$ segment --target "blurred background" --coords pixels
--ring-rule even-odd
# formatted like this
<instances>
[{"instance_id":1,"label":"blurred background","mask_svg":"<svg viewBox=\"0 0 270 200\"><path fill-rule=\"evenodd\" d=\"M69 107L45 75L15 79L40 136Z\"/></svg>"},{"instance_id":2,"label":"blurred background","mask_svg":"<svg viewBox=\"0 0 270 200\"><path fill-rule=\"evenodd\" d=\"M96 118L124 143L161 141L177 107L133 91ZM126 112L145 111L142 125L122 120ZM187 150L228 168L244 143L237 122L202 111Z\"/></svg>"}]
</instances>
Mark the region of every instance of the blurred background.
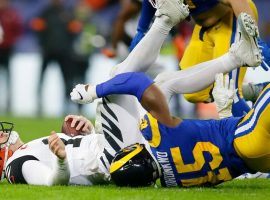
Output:
<instances>
[{"instance_id":1,"label":"blurred background","mask_svg":"<svg viewBox=\"0 0 270 200\"><path fill-rule=\"evenodd\" d=\"M70 101L69 94L76 83L96 83L107 79L111 68L127 56L129 43L136 32L137 22L141 6L140 0L0 0L0 22L4 36L0 45L0 116L41 117L60 117L70 113L85 115L93 119L95 112L95 104L80 106L74 104ZM177 70L179 61L189 40L193 26L192 22L183 22L172 31L162 49L161 54L149 73L153 76L162 70ZM187 103L180 95L174 98L170 106L175 114L179 114L183 117L194 117L207 118L216 116L215 109L211 106L197 106ZM261 37L270 45L270 17L269 13L270 0L255 0L260 15L259 24ZM255 70L249 69L244 81L257 83L270 80L270 73L259 68ZM128 15L122 11L129 6L130 11Z\"/></svg>"}]
</instances>

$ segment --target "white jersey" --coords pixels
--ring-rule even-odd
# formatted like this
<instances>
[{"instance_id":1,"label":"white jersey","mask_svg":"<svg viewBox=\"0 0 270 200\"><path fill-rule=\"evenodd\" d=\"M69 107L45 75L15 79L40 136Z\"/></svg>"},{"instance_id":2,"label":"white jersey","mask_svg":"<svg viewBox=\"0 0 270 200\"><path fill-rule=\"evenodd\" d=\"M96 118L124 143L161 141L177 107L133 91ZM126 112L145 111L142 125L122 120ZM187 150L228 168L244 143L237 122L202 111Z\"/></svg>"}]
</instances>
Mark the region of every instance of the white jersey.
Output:
<instances>
[{"instance_id":1,"label":"white jersey","mask_svg":"<svg viewBox=\"0 0 270 200\"><path fill-rule=\"evenodd\" d=\"M70 177L69 184L91 185L109 180L109 176L108 170L104 166L100 159L102 153L104 148L104 136L97 134L92 134L85 136L70 137L64 134L57 134L59 136L66 146L67 159L70 172ZM8 160L6 166L6 176L10 183L25 183L43 185L47 185L42 179L39 181L40 174L45 175L43 174L51 171L46 169L52 169L57 162L57 158L49 149L47 137L43 137L32 141L24 145L13 154ZM45 171L42 171L43 167Z\"/></svg>"},{"instance_id":2,"label":"white jersey","mask_svg":"<svg viewBox=\"0 0 270 200\"><path fill-rule=\"evenodd\" d=\"M136 143L145 144L148 149L150 147L141 134L139 129L140 117L140 107L137 101L134 97L127 95L122 95L118 97L111 96L100 101L97 107L97 113L95 127L96 133L84 136L70 137L64 134L57 133L66 146L67 159L70 175L69 184L87 185L98 184L110 181L109 171L110 165L116 153L121 149L129 145ZM49 175L57 162L57 157L49 150L47 136L33 141L24 145L19 149L8 159L6 167L6 177L10 183L25 183L37 185L50 185L45 180Z\"/></svg>"}]
</instances>

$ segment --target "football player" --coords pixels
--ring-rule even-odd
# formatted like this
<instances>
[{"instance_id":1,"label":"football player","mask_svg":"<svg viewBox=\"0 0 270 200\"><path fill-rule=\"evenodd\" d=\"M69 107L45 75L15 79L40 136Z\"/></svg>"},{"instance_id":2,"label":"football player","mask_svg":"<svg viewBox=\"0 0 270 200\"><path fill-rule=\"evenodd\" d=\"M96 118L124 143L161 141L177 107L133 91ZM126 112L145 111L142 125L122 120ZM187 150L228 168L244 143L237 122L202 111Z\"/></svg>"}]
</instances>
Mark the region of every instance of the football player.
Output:
<instances>
[{"instance_id":1,"label":"football player","mask_svg":"<svg viewBox=\"0 0 270 200\"><path fill-rule=\"evenodd\" d=\"M240 13L243 12L250 14L257 22L258 18L258 13L255 5L252 0L207 0L209 1L201 0L185 0L185 2L189 7L190 11L190 15L194 20L196 24L190 41L181 60L180 65L180 69L186 69L192 66L218 57L227 52L230 46L235 39L237 25L236 20ZM237 90L237 95L235 98L233 106L233 116L241 116L249 111L250 109L243 98L242 91L242 84L246 71L246 67L238 68L230 72L230 78L234 79ZM155 12L155 0L144 0L141 17L138 24L137 33L132 42L131 49L137 44L148 30ZM195 93L188 94L184 94L185 98L190 102L196 103L199 102L211 102L213 101L211 93L213 85L211 85L206 88L202 88L202 90ZM264 59L262 66L265 70L269 69L270 60L269 53L269 48L263 40L259 40L259 44L263 52ZM195 50L197 53L193 54Z\"/></svg>"},{"instance_id":2,"label":"football player","mask_svg":"<svg viewBox=\"0 0 270 200\"><path fill-rule=\"evenodd\" d=\"M38 185L45 185L49 186L54 185L63 185L74 184L85 185L100 184L109 181L109 175L108 171L104 166L100 158L102 155L104 146L103 141L104 137L99 134L89 134L93 132L91 122L82 116L68 115L64 120L72 120L73 126L79 130L82 128L82 134L75 137L71 137L62 133L55 134L54 130L49 137L45 137L34 140L27 143L26 144L22 142L17 132L13 131L13 124L8 122L0 122L0 141L1 145L0 166L1 179L3 179L5 173L7 180L11 183L17 184L15 183Z\"/></svg>"},{"instance_id":3,"label":"football player","mask_svg":"<svg viewBox=\"0 0 270 200\"><path fill-rule=\"evenodd\" d=\"M159 0L157 4L156 18L150 30L143 39L128 56L126 60L116 66L112 74L113 78L103 83L96 85L77 85L71 93L71 99L78 103L89 103L98 98L105 97L112 94L126 94L135 96L148 113L145 116L141 123L140 128L143 136L148 142L151 147L151 152L147 150L145 145L138 144L125 148L116 155L110 168L112 179L119 185L148 185L152 183L161 175L162 186L174 186L215 185L232 179L246 172L265 171L270 171L268 154L269 149L261 144L268 141L269 131L270 131L268 115L269 110L268 85L252 110L243 118L232 117L221 120L185 120L171 116L165 99L169 99L173 93L189 93L197 91L213 83L216 73L226 73L243 65L258 66L262 60L256 41L256 26L249 15L242 13L238 19L238 37L228 53L214 60L199 64L189 69L172 73L164 73L158 76L155 84L141 72L146 70L156 57L163 42L171 28L181 19L186 7L173 0ZM138 122L130 123L129 118L121 117L127 128L122 134L132 136L137 129ZM123 96L123 99L129 97L125 103L130 106L123 107L128 113L132 113L132 105L134 111L133 115L136 119L136 104L131 96ZM119 120L111 110L107 110L113 117L115 122ZM104 130L110 130L104 122L101 126ZM226 109L227 104L221 105L225 108L219 106L219 111ZM234 81L229 84L228 77L225 85L233 85ZM106 118L102 111L101 118ZM253 145L257 148L248 148ZM152 54L148 54L151 50Z\"/></svg>"},{"instance_id":4,"label":"football player","mask_svg":"<svg viewBox=\"0 0 270 200\"><path fill-rule=\"evenodd\" d=\"M17 150L8 160L6 164L2 165L6 171L6 176L11 183L24 183L45 185L62 184L91 184L108 181L108 174L109 166L114 156L115 152L128 145L137 142L144 144L145 140L140 133L139 126L139 114L136 108L136 103L135 98L128 96L122 96L116 101L110 97L102 102L97 108L96 131L105 135L97 135L93 134L85 136L79 136L72 138L62 134L55 135L54 133L48 139L47 137L33 141L19 148L21 143L14 142ZM161 46L169 31L173 25L186 17L188 13L187 7L180 3L175 6L175 0L169 0L164 4L160 4L158 11L156 20L152 28L139 46L129 56L124 62L118 65L112 74L135 71L142 71L147 68L156 57L148 56L146 52L154 51L156 56ZM220 58L213 61L196 66L193 70L189 70L178 74L178 78L173 76L171 80L179 78L182 82L182 91L184 88L201 87L192 84L184 85L192 82L186 80L186 78L192 78L199 73L207 79L199 84L205 85L215 79L209 76L221 72L227 72L244 63L251 65L257 65L260 61L260 55L258 50L251 43L253 40L246 33L244 38L230 50L231 52ZM73 100L85 102L89 102L89 96L84 87L80 85L75 88ZM0 136L9 135L10 129L3 128L4 134ZM147 83L147 79L142 80L140 78L137 82ZM162 74L160 81L160 87L164 83ZM143 89L138 91L138 96L142 93ZM6 161L7 156L4 156L2 160ZM121 86L122 81L115 85ZM4 147L8 146L9 142L6 142ZM6 150L2 155L8 155ZM163 111L166 113L166 104ZM63 142L66 146L64 151ZM9 136L5 136L4 141ZM83 95L81 100L80 94ZM129 81L128 77L125 81ZM51 148L52 152L48 149Z\"/></svg>"}]
</instances>

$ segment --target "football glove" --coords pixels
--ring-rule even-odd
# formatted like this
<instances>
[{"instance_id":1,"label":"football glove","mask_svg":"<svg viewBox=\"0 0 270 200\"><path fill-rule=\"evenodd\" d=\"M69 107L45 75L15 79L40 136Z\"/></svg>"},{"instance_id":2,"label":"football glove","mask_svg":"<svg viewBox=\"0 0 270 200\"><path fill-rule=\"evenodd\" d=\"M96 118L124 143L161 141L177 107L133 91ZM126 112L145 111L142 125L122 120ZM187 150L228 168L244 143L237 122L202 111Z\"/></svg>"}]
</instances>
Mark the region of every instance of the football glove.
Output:
<instances>
[{"instance_id":1,"label":"football glove","mask_svg":"<svg viewBox=\"0 0 270 200\"><path fill-rule=\"evenodd\" d=\"M75 87L70 94L71 98L72 101L79 104L85 104L92 103L97 97L96 90L96 86L87 85L79 84L75 86Z\"/></svg>"},{"instance_id":2,"label":"football glove","mask_svg":"<svg viewBox=\"0 0 270 200\"><path fill-rule=\"evenodd\" d=\"M215 85L213 90L212 93L217 109L220 119L230 117L232 116L232 106L234 97L236 94L235 86L234 85L234 80L229 80L229 76L227 75L223 76L222 72L221 74L217 74L215 78Z\"/></svg>"},{"instance_id":3,"label":"football glove","mask_svg":"<svg viewBox=\"0 0 270 200\"><path fill-rule=\"evenodd\" d=\"M258 43L259 47L262 52L263 59L261 65L262 68L266 71L268 71L270 68L270 49L268 45L262 40L259 37L258 39Z\"/></svg>"}]
</instances>

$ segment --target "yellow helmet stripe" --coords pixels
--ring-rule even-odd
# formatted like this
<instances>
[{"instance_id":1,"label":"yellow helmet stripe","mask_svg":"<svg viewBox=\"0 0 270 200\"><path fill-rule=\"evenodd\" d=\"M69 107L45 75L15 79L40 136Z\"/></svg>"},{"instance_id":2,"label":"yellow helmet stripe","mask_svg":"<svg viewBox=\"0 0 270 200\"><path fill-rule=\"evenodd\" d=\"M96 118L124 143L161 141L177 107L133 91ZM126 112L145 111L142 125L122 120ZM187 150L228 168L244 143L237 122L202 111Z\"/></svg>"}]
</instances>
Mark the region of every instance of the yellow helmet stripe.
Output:
<instances>
[{"instance_id":1,"label":"yellow helmet stripe","mask_svg":"<svg viewBox=\"0 0 270 200\"><path fill-rule=\"evenodd\" d=\"M142 151L143 150L143 146L139 145L141 144L136 144L136 149L119 160L115 162L112 163L110 169L110 173L112 173L119 169L120 168L132 158Z\"/></svg>"}]
</instances>

